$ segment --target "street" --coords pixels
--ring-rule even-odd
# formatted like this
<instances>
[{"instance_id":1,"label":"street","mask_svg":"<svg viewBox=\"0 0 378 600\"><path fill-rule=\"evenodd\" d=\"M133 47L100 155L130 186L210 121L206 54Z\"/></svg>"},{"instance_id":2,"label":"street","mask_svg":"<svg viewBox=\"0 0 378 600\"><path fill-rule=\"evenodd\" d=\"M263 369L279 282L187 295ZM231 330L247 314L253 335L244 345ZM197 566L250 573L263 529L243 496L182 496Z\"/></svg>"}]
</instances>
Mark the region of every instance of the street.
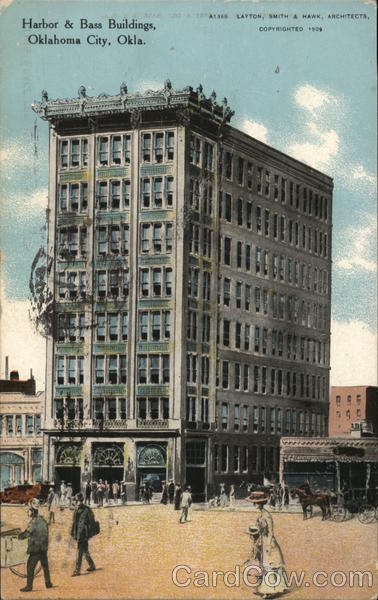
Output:
<instances>
[{"instance_id":1,"label":"street","mask_svg":"<svg viewBox=\"0 0 378 600\"><path fill-rule=\"evenodd\" d=\"M50 526L49 559L51 576L54 588L46 590L41 573L34 581L33 593L26 594L19 591L26 583L7 569L2 569L2 598L9 600L20 598L87 600L155 598L244 599L253 598L253 589L243 581L243 564L250 554L250 541L245 532L257 516L253 508L239 507L235 510L190 510L188 523L178 525L179 513L170 506L155 505L118 506L95 509L96 518L100 521L101 533L88 543L98 571L86 573L87 563L83 561L82 576L71 578L75 563L76 544L70 537L73 510L55 508L56 523ZM377 554L377 524L363 525L356 518L340 523L322 521L318 512L310 520L302 521L302 514L273 513L275 536L282 549L288 574L295 570L299 576L301 570L305 571L303 586L292 588L285 598L306 599L373 599L377 584L376 562ZM1 511L2 530L26 526L28 520L26 507L2 506ZM349 571L371 571L375 578L373 586L358 587L356 578L354 587L349 586ZM229 576L225 584L223 575L218 575L214 587L211 574L215 571L234 571L238 565L240 569L240 584L235 586L235 576ZM342 575L333 575L334 584L323 585L326 580L330 581L335 570L347 574L348 582L338 588ZM185 565L177 570L178 584L189 583L185 588L174 585L171 572L179 565ZM194 584L196 571L204 571L209 574L209 585L205 588L206 578L203 574ZM314 572L324 571L318 580L323 587L316 587L312 580ZM47 517L47 509L43 507L40 514Z\"/></svg>"}]
</instances>

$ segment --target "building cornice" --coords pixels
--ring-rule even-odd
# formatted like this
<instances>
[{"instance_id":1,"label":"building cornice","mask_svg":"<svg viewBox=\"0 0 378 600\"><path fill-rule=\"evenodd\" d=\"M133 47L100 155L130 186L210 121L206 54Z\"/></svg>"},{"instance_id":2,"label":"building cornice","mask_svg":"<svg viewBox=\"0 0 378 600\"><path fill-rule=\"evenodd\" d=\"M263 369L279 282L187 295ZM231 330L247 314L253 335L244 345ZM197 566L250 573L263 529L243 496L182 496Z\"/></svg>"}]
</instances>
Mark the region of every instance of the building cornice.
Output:
<instances>
[{"instance_id":1,"label":"building cornice","mask_svg":"<svg viewBox=\"0 0 378 600\"><path fill-rule=\"evenodd\" d=\"M156 90L148 90L142 93L129 94L125 83L121 84L119 94L113 95L104 94L92 97L87 96L85 87L81 86L78 91L78 98L49 100L47 92L43 90L41 102L35 102L32 106L33 110L43 119L53 124L65 119L79 119L100 117L110 115L128 114L133 127L140 123L142 114L149 111L161 111L169 109L177 110L179 120L185 113L190 120L190 112L199 113L219 125L229 122L234 113L228 105L226 97L219 105L214 90L209 99L204 95L202 85L199 85L195 91L189 86L181 90L173 90L170 80L166 80L163 88Z\"/></svg>"}]
</instances>

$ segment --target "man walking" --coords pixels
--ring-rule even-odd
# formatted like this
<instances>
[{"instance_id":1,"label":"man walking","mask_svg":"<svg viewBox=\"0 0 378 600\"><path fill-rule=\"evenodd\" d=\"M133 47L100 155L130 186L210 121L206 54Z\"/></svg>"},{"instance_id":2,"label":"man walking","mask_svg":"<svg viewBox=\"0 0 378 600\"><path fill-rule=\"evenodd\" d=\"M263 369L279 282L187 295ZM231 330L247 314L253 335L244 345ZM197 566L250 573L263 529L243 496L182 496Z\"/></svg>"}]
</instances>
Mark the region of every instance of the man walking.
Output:
<instances>
[{"instance_id":1,"label":"man walking","mask_svg":"<svg viewBox=\"0 0 378 600\"><path fill-rule=\"evenodd\" d=\"M49 516L49 523L47 524L55 523L55 515L53 506L55 503L55 494L54 487L50 487L47 499L48 510Z\"/></svg>"},{"instance_id":2,"label":"man walking","mask_svg":"<svg viewBox=\"0 0 378 600\"><path fill-rule=\"evenodd\" d=\"M181 506L182 512L179 521L180 524L184 522L187 522L188 518L189 507L191 506L192 502L191 488L192 487L188 486L187 487L183 493L181 499Z\"/></svg>"},{"instance_id":3,"label":"man walking","mask_svg":"<svg viewBox=\"0 0 378 600\"><path fill-rule=\"evenodd\" d=\"M87 571L91 572L96 570L95 565L90 555L88 545L88 540L93 536L94 532L95 521L93 511L88 506L84 504L84 498L82 493L77 494L78 505L74 514L71 535L77 542L78 548L76 566L72 576L80 576L83 553L89 565Z\"/></svg>"},{"instance_id":4,"label":"man walking","mask_svg":"<svg viewBox=\"0 0 378 600\"><path fill-rule=\"evenodd\" d=\"M174 501L175 491L175 485L172 479L171 479L168 486L168 492L169 502L171 505Z\"/></svg>"},{"instance_id":5,"label":"man walking","mask_svg":"<svg viewBox=\"0 0 378 600\"><path fill-rule=\"evenodd\" d=\"M52 588L50 576L47 553L48 547L48 526L46 520L38 514L39 506L39 500L33 499L30 505L29 512L31 520L26 530L18 535L18 539L23 539L28 538L28 546L27 551L28 555L27 568L27 585L19 591L28 592L32 591L33 586L34 574L36 565L40 561L44 574L46 588Z\"/></svg>"}]
</instances>

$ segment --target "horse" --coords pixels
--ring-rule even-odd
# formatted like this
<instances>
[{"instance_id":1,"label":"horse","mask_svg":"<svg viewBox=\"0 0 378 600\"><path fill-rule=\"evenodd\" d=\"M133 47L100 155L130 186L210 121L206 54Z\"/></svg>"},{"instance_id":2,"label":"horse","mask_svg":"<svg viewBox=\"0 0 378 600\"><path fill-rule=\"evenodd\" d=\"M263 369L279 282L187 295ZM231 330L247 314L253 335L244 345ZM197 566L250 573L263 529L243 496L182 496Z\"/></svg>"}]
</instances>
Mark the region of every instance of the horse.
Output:
<instances>
[{"instance_id":1,"label":"horse","mask_svg":"<svg viewBox=\"0 0 378 600\"><path fill-rule=\"evenodd\" d=\"M301 488L293 488L290 492L293 498L297 496L299 499L302 507L303 513L303 519L306 520L307 518L307 508L314 506L319 506L322 512L322 520L327 519L330 515L330 499L328 494L317 493L313 493L309 494Z\"/></svg>"}]
</instances>

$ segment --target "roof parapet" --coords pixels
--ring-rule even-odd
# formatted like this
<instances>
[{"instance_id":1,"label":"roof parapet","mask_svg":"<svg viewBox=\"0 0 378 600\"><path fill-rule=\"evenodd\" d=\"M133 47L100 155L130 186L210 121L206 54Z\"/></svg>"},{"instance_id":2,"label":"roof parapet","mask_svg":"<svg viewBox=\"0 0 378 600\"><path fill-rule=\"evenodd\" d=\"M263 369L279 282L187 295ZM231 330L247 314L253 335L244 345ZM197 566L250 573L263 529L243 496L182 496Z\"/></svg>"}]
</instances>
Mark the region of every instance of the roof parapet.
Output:
<instances>
[{"instance_id":1,"label":"roof parapet","mask_svg":"<svg viewBox=\"0 0 378 600\"><path fill-rule=\"evenodd\" d=\"M81 118L130 113L132 118L146 111L163 111L168 109L179 110L186 109L190 112L200 113L220 125L230 122L234 113L229 106L226 97L218 104L214 90L208 99L203 92L203 88L201 84L194 90L190 85L181 90L174 90L170 80L166 79L163 88L156 90L149 90L132 94L128 92L126 83L121 83L119 94L113 95L102 94L94 97L87 96L85 86L80 86L77 98L49 100L47 91L43 90L41 102L32 103L32 109L43 119L53 123L62 119Z\"/></svg>"}]
</instances>

